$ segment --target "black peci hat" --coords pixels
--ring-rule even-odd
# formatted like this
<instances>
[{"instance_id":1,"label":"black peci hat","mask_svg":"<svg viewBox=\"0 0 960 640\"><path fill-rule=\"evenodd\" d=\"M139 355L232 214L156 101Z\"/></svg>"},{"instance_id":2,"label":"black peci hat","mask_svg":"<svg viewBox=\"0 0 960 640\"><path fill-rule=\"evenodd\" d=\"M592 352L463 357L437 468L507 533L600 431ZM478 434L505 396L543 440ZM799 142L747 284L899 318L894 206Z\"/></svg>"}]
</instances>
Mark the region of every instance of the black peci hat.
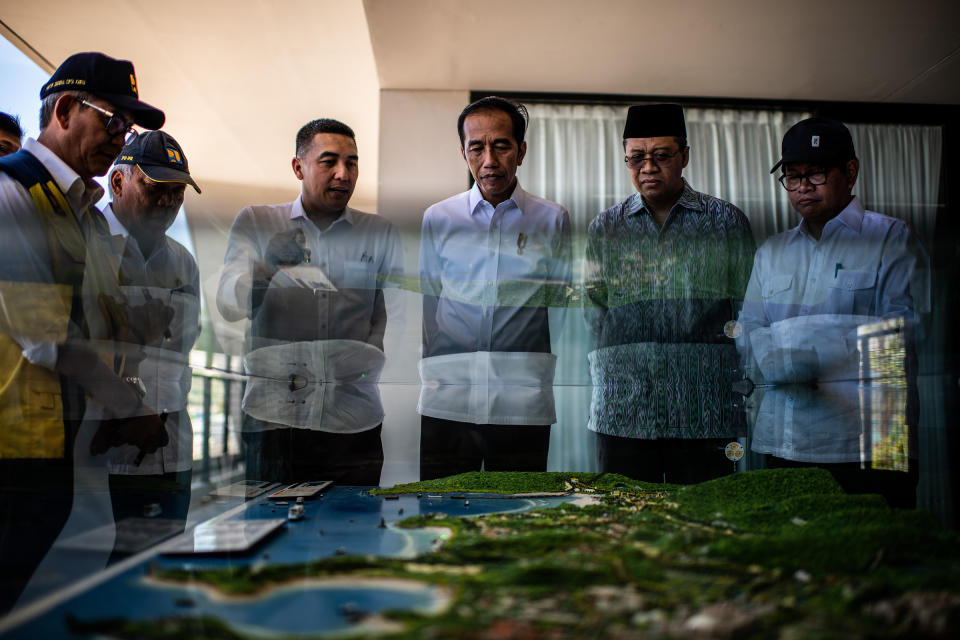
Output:
<instances>
[{"instance_id":1,"label":"black peci hat","mask_svg":"<svg viewBox=\"0 0 960 640\"><path fill-rule=\"evenodd\" d=\"M40 99L61 91L81 91L105 100L118 109L123 109L133 114L135 123L147 129L158 129L163 126L166 117L162 111L139 100L137 85L133 64L129 61L115 59L98 52L87 52L72 55L63 62L40 91Z\"/></svg>"},{"instance_id":2,"label":"black peci hat","mask_svg":"<svg viewBox=\"0 0 960 640\"><path fill-rule=\"evenodd\" d=\"M634 105L629 108L622 138L645 138L665 136L686 137L685 121L682 107L677 104L653 104L649 105Z\"/></svg>"},{"instance_id":3,"label":"black peci hat","mask_svg":"<svg viewBox=\"0 0 960 640\"><path fill-rule=\"evenodd\" d=\"M151 131L140 135L132 142L124 147L115 164L129 164L138 166L148 178L156 182L175 182L189 184L200 194L200 188L190 176L186 157L177 141L164 131Z\"/></svg>"},{"instance_id":4,"label":"black peci hat","mask_svg":"<svg viewBox=\"0 0 960 640\"><path fill-rule=\"evenodd\" d=\"M801 121L792 126L783 137L781 148L781 158L769 172L774 173L782 164L800 162L829 165L843 162L856 157L855 151L851 135L847 127L841 122L829 118L813 117Z\"/></svg>"}]
</instances>

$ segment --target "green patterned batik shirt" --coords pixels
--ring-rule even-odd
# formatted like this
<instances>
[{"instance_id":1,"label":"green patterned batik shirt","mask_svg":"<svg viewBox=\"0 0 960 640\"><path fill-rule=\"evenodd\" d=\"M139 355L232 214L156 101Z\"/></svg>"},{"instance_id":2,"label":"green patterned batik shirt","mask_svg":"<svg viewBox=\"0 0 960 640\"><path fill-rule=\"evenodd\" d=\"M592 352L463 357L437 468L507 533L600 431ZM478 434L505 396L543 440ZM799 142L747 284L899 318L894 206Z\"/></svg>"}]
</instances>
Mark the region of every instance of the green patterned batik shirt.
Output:
<instances>
[{"instance_id":1,"label":"green patterned batik shirt","mask_svg":"<svg viewBox=\"0 0 960 640\"><path fill-rule=\"evenodd\" d=\"M748 220L738 208L723 200L696 192L687 184L662 227L658 226L638 193L599 215L589 225L586 270L587 315L596 349L589 356L594 387L589 428L605 434L637 438L710 438L742 435L744 420L729 385L738 378L738 361L732 338L725 334L727 323L736 319L750 273L755 245Z\"/></svg>"}]
</instances>

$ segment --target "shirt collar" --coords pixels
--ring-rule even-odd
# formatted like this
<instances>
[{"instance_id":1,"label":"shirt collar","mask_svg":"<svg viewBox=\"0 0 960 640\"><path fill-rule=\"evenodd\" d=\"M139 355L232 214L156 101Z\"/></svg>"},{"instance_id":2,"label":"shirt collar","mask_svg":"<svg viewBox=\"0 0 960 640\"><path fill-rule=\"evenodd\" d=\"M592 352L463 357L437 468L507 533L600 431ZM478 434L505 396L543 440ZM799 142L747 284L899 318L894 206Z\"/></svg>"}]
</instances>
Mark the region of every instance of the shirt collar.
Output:
<instances>
[{"instance_id":1,"label":"shirt collar","mask_svg":"<svg viewBox=\"0 0 960 640\"><path fill-rule=\"evenodd\" d=\"M475 182L468 195L468 206L471 215L475 214L482 203L486 202L484 199L477 183ZM512 202L523 214L523 206L525 193L521 188L518 180L514 190L509 198L500 204Z\"/></svg>"},{"instance_id":2,"label":"shirt collar","mask_svg":"<svg viewBox=\"0 0 960 640\"><path fill-rule=\"evenodd\" d=\"M700 200L699 193L692 189L685 179L683 179L684 187L679 199L673 207L680 206L689 211L697 213L703 212L703 207ZM649 212L640 193L636 192L626 201L626 215L637 215L644 211Z\"/></svg>"},{"instance_id":3,"label":"shirt collar","mask_svg":"<svg viewBox=\"0 0 960 640\"><path fill-rule=\"evenodd\" d=\"M825 224L823 232L824 233L840 224L844 225L859 235L861 229L865 213L865 209L862 203L857 196L854 196L845 208ZM800 223L794 230L805 235L810 236L805 219L801 219Z\"/></svg>"},{"instance_id":4,"label":"shirt collar","mask_svg":"<svg viewBox=\"0 0 960 640\"><path fill-rule=\"evenodd\" d=\"M302 218L308 221L310 221L303 207L301 197L298 197L293 203L290 214L290 219L293 220L298 218ZM339 217L332 222L328 230L342 220L352 225L354 224L354 219L351 208L347 206Z\"/></svg>"},{"instance_id":5,"label":"shirt collar","mask_svg":"<svg viewBox=\"0 0 960 640\"><path fill-rule=\"evenodd\" d=\"M131 242L137 246L138 252L140 248L135 238L131 240L129 231L117 217L115 213L112 209L112 202L105 206L102 213L108 224L111 236L119 236L123 238L128 242ZM165 234L155 246L154 256L168 247L167 237Z\"/></svg>"},{"instance_id":6,"label":"shirt collar","mask_svg":"<svg viewBox=\"0 0 960 640\"><path fill-rule=\"evenodd\" d=\"M833 220L838 220L854 231L859 234L861 229L865 211L864 207L858 197L854 196L848 204ZM826 224L830 225L831 220Z\"/></svg>"},{"instance_id":7,"label":"shirt collar","mask_svg":"<svg viewBox=\"0 0 960 640\"><path fill-rule=\"evenodd\" d=\"M118 219L112 209L112 202L104 207L102 213L106 220L109 226L110 234L114 236L118 235L125 238L129 236L129 232L123 224Z\"/></svg>"},{"instance_id":8,"label":"shirt collar","mask_svg":"<svg viewBox=\"0 0 960 640\"><path fill-rule=\"evenodd\" d=\"M43 164L67 199L74 211L79 213L101 199L104 194L104 189L97 184L89 189L81 177L59 157L52 151L37 140L27 137L23 144L23 149L29 152Z\"/></svg>"}]
</instances>

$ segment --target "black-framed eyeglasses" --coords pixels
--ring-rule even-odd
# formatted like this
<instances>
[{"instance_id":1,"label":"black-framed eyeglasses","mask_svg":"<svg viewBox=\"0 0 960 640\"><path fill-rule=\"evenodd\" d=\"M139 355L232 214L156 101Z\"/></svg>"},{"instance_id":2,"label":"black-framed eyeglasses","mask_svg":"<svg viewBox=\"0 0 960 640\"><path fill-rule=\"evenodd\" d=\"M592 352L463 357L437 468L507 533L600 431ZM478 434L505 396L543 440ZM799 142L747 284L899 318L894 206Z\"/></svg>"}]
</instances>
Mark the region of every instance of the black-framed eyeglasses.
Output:
<instances>
[{"instance_id":1,"label":"black-framed eyeglasses","mask_svg":"<svg viewBox=\"0 0 960 640\"><path fill-rule=\"evenodd\" d=\"M660 151L645 155L639 154L625 157L623 161L627 164L628 168L633 170L642 168L644 164L648 161L658 166L663 164L680 154L682 150L671 153Z\"/></svg>"},{"instance_id":2,"label":"black-framed eyeglasses","mask_svg":"<svg viewBox=\"0 0 960 640\"><path fill-rule=\"evenodd\" d=\"M80 103L99 112L108 118L105 124L105 128L110 137L122 135L125 144L129 144L137 138L139 132L134 129L134 123L127 120L120 115L109 111L89 102L86 100L79 100Z\"/></svg>"},{"instance_id":3,"label":"black-framed eyeglasses","mask_svg":"<svg viewBox=\"0 0 960 640\"><path fill-rule=\"evenodd\" d=\"M811 186L819 186L826 183L829 169L818 169L803 174L795 173L787 173L783 174L779 177L779 181L787 191L797 191L805 178Z\"/></svg>"}]
</instances>

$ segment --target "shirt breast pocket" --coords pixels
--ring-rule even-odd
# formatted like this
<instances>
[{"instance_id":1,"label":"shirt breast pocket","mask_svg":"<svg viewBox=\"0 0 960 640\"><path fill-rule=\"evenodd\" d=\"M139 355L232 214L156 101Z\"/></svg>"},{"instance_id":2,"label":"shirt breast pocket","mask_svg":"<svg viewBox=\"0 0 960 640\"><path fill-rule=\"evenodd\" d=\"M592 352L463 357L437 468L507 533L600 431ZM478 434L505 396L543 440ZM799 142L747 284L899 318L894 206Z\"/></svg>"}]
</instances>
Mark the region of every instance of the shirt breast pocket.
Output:
<instances>
[{"instance_id":1,"label":"shirt breast pocket","mask_svg":"<svg viewBox=\"0 0 960 640\"><path fill-rule=\"evenodd\" d=\"M173 348L187 354L198 338L200 331L200 299L193 291L171 291L170 296L170 305L175 309L175 316L170 328L171 338L175 341Z\"/></svg>"},{"instance_id":2,"label":"shirt breast pocket","mask_svg":"<svg viewBox=\"0 0 960 640\"><path fill-rule=\"evenodd\" d=\"M372 289L376 288L376 266L372 261L360 260L349 260L344 262L344 276L343 285L345 288L358 289Z\"/></svg>"},{"instance_id":3,"label":"shirt breast pocket","mask_svg":"<svg viewBox=\"0 0 960 640\"><path fill-rule=\"evenodd\" d=\"M516 248L510 248L504 251L500 258L502 262L513 262L515 275L528 278L544 278L551 272L552 262L552 253L550 245L540 238L532 237L518 241Z\"/></svg>"},{"instance_id":4,"label":"shirt breast pocket","mask_svg":"<svg viewBox=\"0 0 960 640\"><path fill-rule=\"evenodd\" d=\"M772 304L788 304L793 302L794 280L794 276L791 274L774 276L763 286L761 294L765 303Z\"/></svg>"},{"instance_id":5,"label":"shirt breast pocket","mask_svg":"<svg viewBox=\"0 0 960 640\"><path fill-rule=\"evenodd\" d=\"M855 271L842 269L837 272L836 282L830 287L829 294L830 298L829 303L830 311L835 313L859 315L875 315L874 303L876 288L877 276L876 272Z\"/></svg>"}]
</instances>

